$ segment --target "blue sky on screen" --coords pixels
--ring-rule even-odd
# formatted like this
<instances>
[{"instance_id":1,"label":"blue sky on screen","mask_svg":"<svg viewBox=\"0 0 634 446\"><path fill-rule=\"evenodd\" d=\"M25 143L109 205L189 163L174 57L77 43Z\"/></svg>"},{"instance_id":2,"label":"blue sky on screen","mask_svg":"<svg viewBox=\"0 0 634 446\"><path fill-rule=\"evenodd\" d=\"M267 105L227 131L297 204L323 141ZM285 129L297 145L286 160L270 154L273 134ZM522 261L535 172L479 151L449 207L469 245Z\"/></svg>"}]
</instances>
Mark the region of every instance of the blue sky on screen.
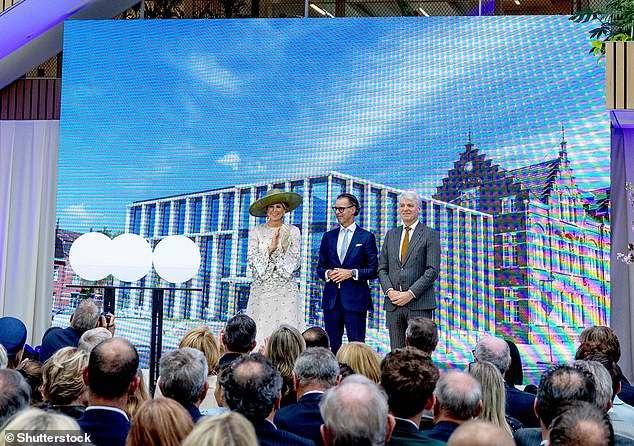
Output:
<instances>
[{"instance_id":1,"label":"blue sky on screen","mask_svg":"<svg viewBox=\"0 0 634 446\"><path fill-rule=\"evenodd\" d=\"M430 196L464 148L470 127L474 146L508 170L555 157L558 151L561 125L565 125L569 154L579 185L586 190L609 185L609 122L604 106L604 67L587 54L587 29L560 17L470 17L326 19L67 21L65 31L58 207L62 228L84 231L93 228L123 229L126 205L135 201L274 179L294 178L334 170L400 188L415 189Z\"/></svg>"}]
</instances>

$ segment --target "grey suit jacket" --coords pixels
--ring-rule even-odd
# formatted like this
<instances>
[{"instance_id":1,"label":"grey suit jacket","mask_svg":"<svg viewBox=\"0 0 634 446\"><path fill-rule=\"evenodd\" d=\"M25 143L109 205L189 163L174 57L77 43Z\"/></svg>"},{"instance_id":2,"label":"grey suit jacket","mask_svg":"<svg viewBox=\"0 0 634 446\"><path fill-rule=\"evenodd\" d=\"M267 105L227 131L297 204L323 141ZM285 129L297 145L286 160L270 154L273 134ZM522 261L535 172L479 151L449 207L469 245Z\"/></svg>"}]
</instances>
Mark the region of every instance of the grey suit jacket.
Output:
<instances>
[{"instance_id":1,"label":"grey suit jacket","mask_svg":"<svg viewBox=\"0 0 634 446\"><path fill-rule=\"evenodd\" d=\"M419 222L411 236L404 262L400 261L400 242L403 226L396 227L387 232L380 256L378 275L382 289L384 293L391 288L401 291L411 290L416 297L405 306L412 310L427 310L436 308L436 300L434 288L434 283L439 274L440 264L440 246L439 235L437 231L424 225ZM384 300L384 310L393 312L396 307L386 296Z\"/></svg>"}]
</instances>

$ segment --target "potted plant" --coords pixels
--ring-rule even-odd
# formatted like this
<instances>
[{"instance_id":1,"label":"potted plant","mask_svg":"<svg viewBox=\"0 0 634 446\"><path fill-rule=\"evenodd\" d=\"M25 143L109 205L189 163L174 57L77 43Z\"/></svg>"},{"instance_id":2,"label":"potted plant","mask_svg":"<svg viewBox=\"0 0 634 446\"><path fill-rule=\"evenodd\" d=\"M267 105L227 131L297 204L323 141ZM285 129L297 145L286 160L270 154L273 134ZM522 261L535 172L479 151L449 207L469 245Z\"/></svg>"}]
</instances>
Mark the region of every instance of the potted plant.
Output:
<instances>
[{"instance_id":1,"label":"potted plant","mask_svg":"<svg viewBox=\"0 0 634 446\"><path fill-rule=\"evenodd\" d=\"M600 10L594 10L590 8L584 9L570 17L570 20L579 23L585 23L597 21L600 25L589 31L590 37L592 39L590 53L600 58L606 54L606 42L626 41L630 41L634 40L634 1L630 0L607 0L604 8Z\"/></svg>"}]
</instances>

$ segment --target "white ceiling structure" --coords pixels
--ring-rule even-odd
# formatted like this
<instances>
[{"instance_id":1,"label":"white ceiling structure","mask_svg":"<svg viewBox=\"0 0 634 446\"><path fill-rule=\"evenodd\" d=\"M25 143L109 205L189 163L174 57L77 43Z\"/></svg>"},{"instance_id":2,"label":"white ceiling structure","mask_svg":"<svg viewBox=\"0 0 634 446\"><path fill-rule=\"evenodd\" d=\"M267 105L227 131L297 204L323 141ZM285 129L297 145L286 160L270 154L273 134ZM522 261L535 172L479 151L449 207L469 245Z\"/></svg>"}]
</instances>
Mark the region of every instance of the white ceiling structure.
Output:
<instances>
[{"instance_id":1,"label":"white ceiling structure","mask_svg":"<svg viewBox=\"0 0 634 446\"><path fill-rule=\"evenodd\" d=\"M64 20L89 19L108 19L114 17L140 1L138 0L23 0L0 14L0 77L0 90L4 87L39 65L62 51L63 43L63 32Z\"/></svg>"}]
</instances>

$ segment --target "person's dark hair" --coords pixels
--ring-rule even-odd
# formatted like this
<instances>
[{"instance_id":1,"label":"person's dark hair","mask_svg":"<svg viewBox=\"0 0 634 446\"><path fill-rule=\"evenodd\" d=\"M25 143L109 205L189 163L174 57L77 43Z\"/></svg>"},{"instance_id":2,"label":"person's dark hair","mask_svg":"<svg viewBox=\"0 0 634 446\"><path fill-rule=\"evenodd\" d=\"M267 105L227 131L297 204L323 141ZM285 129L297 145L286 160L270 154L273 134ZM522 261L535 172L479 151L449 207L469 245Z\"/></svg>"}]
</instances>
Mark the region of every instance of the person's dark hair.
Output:
<instances>
[{"instance_id":1,"label":"person's dark hair","mask_svg":"<svg viewBox=\"0 0 634 446\"><path fill-rule=\"evenodd\" d=\"M0 369L0 427L14 414L19 411L28 407L30 403L31 389L25 378L18 372L12 369Z\"/></svg>"},{"instance_id":2,"label":"person's dark hair","mask_svg":"<svg viewBox=\"0 0 634 446\"><path fill-rule=\"evenodd\" d=\"M235 360L221 379L221 384L224 389L225 399L229 408L243 415L253 423L261 422L267 417L280 397L283 381L279 372L267 358L260 354L255 353L244 355Z\"/></svg>"},{"instance_id":3,"label":"person's dark hair","mask_svg":"<svg viewBox=\"0 0 634 446\"><path fill-rule=\"evenodd\" d=\"M306 344L306 348L315 347L322 347L330 350L330 342L329 337L327 333L323 328L315 326L316 327L311 327L304 331L302 335Z\"/></svg>"},{"instance_id":4,"label":"person's dark hair","mask_svg":"<svg viewBox=\"0 0 634 446\"><path fill-rule=\"evenodd\" d=\"M309 384L317 384L324 389L334 386L340 373L339 366L334 354L329 350L322 347L312 347L302 352L298 357L295 363L293 371L301 387Z\"/></svg>"},{"instance_id":5,"label":"person's dark hair","mask_svg":"<svg viewBox=\"0 0 634 446\"><path fill-rule=\"evenodd\" d=\"M430 354L435 350L438 343L438 331L437 324L432 319L424 317L414 317L409 320L406 332L406 338L409 346L415 347L424 352Z\"/></svg>"},{"instance_id":6,"label":"person's dark hair","mask_svg":"<svg viewBox=\"0 0 634 446\"><path fill-rule=\"evenodd\" d=\"M101 313L100 308L97 302L90 298L80 300L73 315L73 318L70 324L73 329L79 333L82 334L87 331L96 327L98 321Z\"/></svg>"},{"instance_id":7,"label":"person's dark hair","mask_svg":"<svg viewBox=\"0 0 634 446\"><path fill-rule=\"evenodd\" d=\"M591 403L595 400L596 390L594 379L589 372L580 369L568 364L561 364L553 367L546 371L542 376L539 383L537 396L536 411L541 421L548 426L561 411L562 407L571 402L576 401L585 401Z\"/></svg>"},{"instance_id":8,"label":"person's dark hair","mask_svg":"<svg viewBox=\"0 0 634 446\"><path fill-rule=\"evenodd\" d=\"M88 369L88 386L91 392L98 396L108 399L115 399L120 397L127 393L130 385L136 377L137 371L139 364L139 357L135 347L128 341L122 338L117 337L104 341L95 347L91 353L89 358Z\"/></svg>"},{"instance_id":9,"label":"person's dark hair","mask_svg":"<svg viewBox=\"0 0 634 446\"><path fill-rule=\"evenodd\" d=\"M355 207L355 216L359 215L361 209L360 204L356 196L353 195L348 193L342 193L336 198L338 199L342 198L346 198L348 201L350 205Z\"/></svg>"},{"instance_id":10,"label":"person's dark hair","mask_svg":"<svg viewBox=\"0 0 634 446\"><path fill-rule=\"evenodd\" d=\"M229 351L240 353L249 353L256 338L256 323L252 318L245 314L238 314L227 321L225 332L225 338L226 346Z\"/></svg>"},{"instance_id":11,"label":"person's dark hair","mask_svg":"<svg viewBox=\"0 0 634 446\"><path fill-rule=\"evenodd\" d=\"M408 348L401 348L391 352L381 361L381 384L388 397L388 405L391 412L401 418L409 418L422 412L427 402L432 395L439 377L439 370L428 355L416 349Z\"/></svg>"},{"instance_id":12,"label":"person's dark hair","mask_svg":"<svg viewBox=\"0 0 634 446\"><path fill-rule=\"evenodd\" d=\"M607 413L602 411L594 405L583 401L576 401L570 403L563 408L561 413L554 419L550 425L549 430L550 446L612 446L615 442L614 432Z\"/></svg>"},{"instance_id":13,"label":"person's dark hair","mask_svg":"<svg viewBox=\"0 0 634 446\"><path fill-rule=\"evenodd\" d=\"M521 358L520 353L515 343L505 338L505 342L508 344L510 353L511 361L509 366L505 374L503 374L505 381L509 386L513 387L516 385L523 385L523 371Z\"/></svg>"},{"instance_id":14,"label":"person's dark hair","mask_svg":"<svg viewBox=\"0 0 634 446\"><path fill-rule=\"evenodd\" d=\"M170 351L161 357L160 364L160 387L164 396L175 400L182 404L193 404L199 401L203 393L208 373L208 365L207 360L201 351L190 347L185 347Z\"/></svg>"},{"instance_id":15,"label":"person's dark hair","mask_svg":"<svg viewBox=\"0 0 634 446\"><path fill-rule=\"evenodd\" d=\"M345 363L339 362L339 366L341 377L342 375L342 380L351 375L355 374L354 370L347 364Z\"/></svg>"},{"instance_id":16,"label":"person's dark hair","mask_svg":"<svg viewBox=\"0 0 634 446\"><path fill-rule=\"evenodd\" d=\"M621 352L619 339L616 334L611 328L604 326L591 326L583 330L580 336L580 340L581 344L588 342L597 342L602 346L604 354L605 352L616 364L620 360Z\"/></svg>"},{"instance_id":17,"label":"person's dark hair","mask_svg":"<svg viewBox=\"0 0 634 446\"><path fill-rule=\"evenodd\" d=\"M22 374L29 384L31 388L31 404L42 403L42 396L39 390L43 382L43 367L41 362L31 359L24 359L16 369L21 374Z\"/></svg>"}]
</instances>

